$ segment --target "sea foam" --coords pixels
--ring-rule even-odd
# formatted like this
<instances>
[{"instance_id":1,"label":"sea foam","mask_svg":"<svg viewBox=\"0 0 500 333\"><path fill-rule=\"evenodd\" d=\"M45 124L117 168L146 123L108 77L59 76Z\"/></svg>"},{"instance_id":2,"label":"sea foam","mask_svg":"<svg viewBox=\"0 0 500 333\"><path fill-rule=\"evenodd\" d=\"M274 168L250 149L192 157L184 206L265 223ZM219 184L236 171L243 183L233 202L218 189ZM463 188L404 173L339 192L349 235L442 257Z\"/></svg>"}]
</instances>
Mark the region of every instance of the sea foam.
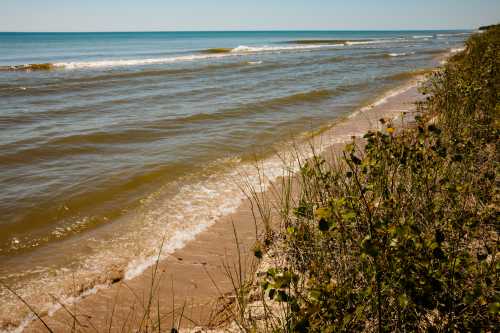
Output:
<instances>
[{"instance_id":1,"label":"sea foam","mask_svg":"<svg viewBox=\"0 0 500 333\"><path fill-rule=\"evenodd\" d=\"M388 55L391 57L401 57L415 54L415 52L403 52L401 53L389 53Z\"/></svg>"},{"instance_id":2,"label":"sea foam","mask_svg":"<svg viewBox=\"0 0 500 333\"><path fill-rule=\"evenodd\" d=\"M157 58L133 59L127 59L105 60L81 62L59 62L52 65L57 68L74 69L96 68L117 67L125 67L147 65L167 64L171 63L197 61L211 59L224 58L234 56L240 56L250 54L265 52L278 52L300 50L304 51L337 46L343 46L340 44L338 45L307 45L285 46L257 46L259 47L241 45L233 49L228 49L227 52L210 52L201 54L197 54Z\"/></svg>"},{"instance_id":3,"label":"sea foam","mask_svg":"<svg viewBox=\"0 0 500 333\"><path fill-rule=\"evenodd\" d=\"M449 51L452 53L452 54L461 52L465 50L465 47L462 47L458 48L454 48Z\"/></svg>"}]
</instances>

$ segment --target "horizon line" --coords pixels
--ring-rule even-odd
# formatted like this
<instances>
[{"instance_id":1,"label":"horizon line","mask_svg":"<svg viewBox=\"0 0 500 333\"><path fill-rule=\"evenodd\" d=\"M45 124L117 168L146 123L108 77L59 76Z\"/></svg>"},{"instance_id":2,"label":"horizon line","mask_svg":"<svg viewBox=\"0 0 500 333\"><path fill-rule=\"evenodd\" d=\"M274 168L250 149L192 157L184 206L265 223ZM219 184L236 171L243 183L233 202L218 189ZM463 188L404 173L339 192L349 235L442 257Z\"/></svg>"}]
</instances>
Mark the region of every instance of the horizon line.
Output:
<instances>
[{"instance_id":1,"label":"horizon line","mask_svg":"<svg viewBox=\"0 0 500 333\"><path fill-rule=\"evenodd\" d=\"M199 30L99 30L57 31L35 31L31 30L23 31L18 31L10 30L0 31L0 33L159 33L198 32L398 32L429 31L473 31L478 29L479 27L475 28L428 28L416 29L412 28L390 29L258 29L252 30L252 29L218 30L217 29L211 30L207 30L203 29Z\"/></svg>"}]
</instances>

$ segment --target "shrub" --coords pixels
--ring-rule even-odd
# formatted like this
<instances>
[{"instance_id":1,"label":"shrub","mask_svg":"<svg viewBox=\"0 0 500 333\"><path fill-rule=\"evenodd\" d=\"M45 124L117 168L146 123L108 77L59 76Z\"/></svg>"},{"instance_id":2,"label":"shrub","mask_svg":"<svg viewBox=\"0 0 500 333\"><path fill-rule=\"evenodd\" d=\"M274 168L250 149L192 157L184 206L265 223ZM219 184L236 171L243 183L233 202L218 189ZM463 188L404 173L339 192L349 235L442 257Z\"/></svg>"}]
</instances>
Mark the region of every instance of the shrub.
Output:
<instances>
[{"instance_id":1,"label":"shrub","mask_svg":"<svg viewBox=\"0 0 500 333\"><path fill-rule=\"evenodd\" d=\"M364 331L425 331L434 332L457 331L493 331L497 328L500 305L498 290L498 178L499 96L500 28L495 27L468 39L466 51L453 57L445 67L430 78L422 91L429 96L419 107L422 115L416 119L416 125L397 134L389 122L384 131L366 133L363 148L354 143L345 148L341 162L330 165L319 155L307 162L300 170L300 197L291 214L283 216L281 235L287 266L270 268L263 284L267 297L285 304L288 308L285 331L311 332Z\"/></svg>"}]
</instances>

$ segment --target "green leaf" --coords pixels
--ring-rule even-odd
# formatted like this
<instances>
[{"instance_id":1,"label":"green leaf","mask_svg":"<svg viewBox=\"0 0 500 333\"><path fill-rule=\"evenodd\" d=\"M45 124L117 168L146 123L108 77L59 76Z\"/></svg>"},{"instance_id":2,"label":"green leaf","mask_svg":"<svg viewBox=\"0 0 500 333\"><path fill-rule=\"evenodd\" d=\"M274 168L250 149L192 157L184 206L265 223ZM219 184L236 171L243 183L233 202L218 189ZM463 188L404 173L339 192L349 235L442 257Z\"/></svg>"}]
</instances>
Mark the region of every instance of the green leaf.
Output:
<instances>
[{"instance_id":1,"label":"green leaf","mask_svg":"<svg viewBox=\"0 0 500 333\"><path fill-rule=\"evenodd\" d=\"M355 219L357 215L356 214L355 212L351 211L347 212L346 212L342 214L342 218L345 220L346 220L350 221Z\"/></svg>"},{"instance_id":2,"label":"green leaf","mask_svg":"<svg viewBox=\"0 0 500 333\"><path fill-rule=\"evenodd\" d=\"M309 294L309 296L313 299L318 301L319 300L320 300L322 294L321 291L317 290L312 290Z\"/></svg>"},{"instance_id":3,"label":"green leaf","mask_svg":"<svg viewBox=\"0 0 500 333\"><path fill-rule=\"evenodd\" d=\"M409 299L406 294L403 294L398 297L398 301L401 307L405 308L407 307L409 303Z\"/></svg>"},{"instance_id":4,"label":"green leaf","mask_svg":"<svg viewBox=\"0 0 500 333\"><path fill-rule=\"evenodd\" d=\"M488 307L490 313L494 316L498 316L500 313L500 302L493 302L495 303L490 303Z\"/></svg>"}]
</instances>

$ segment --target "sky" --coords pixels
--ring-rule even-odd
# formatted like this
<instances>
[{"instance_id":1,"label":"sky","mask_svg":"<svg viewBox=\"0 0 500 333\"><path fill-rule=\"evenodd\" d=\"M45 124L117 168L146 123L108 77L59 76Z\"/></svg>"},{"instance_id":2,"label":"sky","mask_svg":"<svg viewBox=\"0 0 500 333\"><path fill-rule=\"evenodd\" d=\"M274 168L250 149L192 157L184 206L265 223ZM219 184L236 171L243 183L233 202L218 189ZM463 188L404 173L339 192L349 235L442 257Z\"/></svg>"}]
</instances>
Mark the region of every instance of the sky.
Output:
<instances>
[{"instance_id":1,"label":"sky","mask_svg":"<svg viewBox=\"0 0 500 333\"><path fill-rule=\"evenodd\" d=\"M234 30L405 30L440 29L472 29L482 25L491 24L500 22L500 0L421 0L417 1L395 0L225 0L55 0L0 0L0 31L129 31Z\"/></svg>"}]
</instances>

